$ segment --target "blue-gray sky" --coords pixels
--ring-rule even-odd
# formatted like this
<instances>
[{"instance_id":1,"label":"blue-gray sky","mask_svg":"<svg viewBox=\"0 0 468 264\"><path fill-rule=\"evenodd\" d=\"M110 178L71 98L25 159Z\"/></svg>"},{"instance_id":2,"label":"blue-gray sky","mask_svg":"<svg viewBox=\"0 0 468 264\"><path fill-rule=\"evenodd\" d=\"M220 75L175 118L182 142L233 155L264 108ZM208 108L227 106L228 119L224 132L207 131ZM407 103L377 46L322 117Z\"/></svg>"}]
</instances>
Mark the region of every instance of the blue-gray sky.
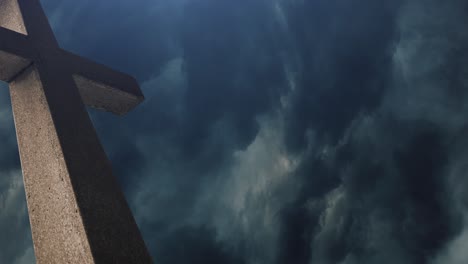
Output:
<instances>
[{"instance_id":1,"label":"blue-gray sky","mask_svg":"<svg viewBox=\"0 0 468 264\"><path fill-rule=\"evenodd\" d=\"M90 110L93 121L153 257L157 264L202 263L267 264L385 264L402 263L457 264L468 263L468 177L468 142L466 138L468 117L468 4L461 0L369 0L353 1L331 0L101 0L41 0L61 46L76 53L136 76L146 97L145 102L124 118ZM0 95L0 263L32 263L34 258L8 90L3 84Z\"/></svg>"}]
</instances>

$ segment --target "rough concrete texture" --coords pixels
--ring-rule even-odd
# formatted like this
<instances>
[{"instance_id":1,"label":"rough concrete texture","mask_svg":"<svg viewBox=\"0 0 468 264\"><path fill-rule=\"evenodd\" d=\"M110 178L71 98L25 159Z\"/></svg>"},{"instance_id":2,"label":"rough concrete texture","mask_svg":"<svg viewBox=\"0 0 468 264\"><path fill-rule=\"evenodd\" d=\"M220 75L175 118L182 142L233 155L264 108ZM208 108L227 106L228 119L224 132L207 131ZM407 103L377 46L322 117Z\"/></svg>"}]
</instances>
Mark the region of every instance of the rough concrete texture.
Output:
<instances>
[{"instance_id":1,"label":"rough concrete texture","mask_svg":"<svg viewBox=\"0 0 468 264\"><path fill-rule=\"evenodd\" d=\"M9 82L20 153L35 252L37 263L152 263L151 259L131 212L112 172L111 167L86 111L84 103L119 114L126 113L144 99L135 80L131 77L62 50L58 46L38 0L0 0L0 10L4 7L8 12L0 11L0 15L9 17L0 20L0 37L0 79ZM21 24L25 30L21 32Z\"/></svg>"},{"instance_id":2,"label":"rough concrete texture","mask_svg":"<svg viewBox=\"0 0 468 264\"><path fill-rule=\"evenodd\" d=\"M20 11L18 3L16 0L2 0L0 3L0 26L17 32L22 34L27 35L27 33L22 16L22 14Z\"/></svg>"}]
</instances>

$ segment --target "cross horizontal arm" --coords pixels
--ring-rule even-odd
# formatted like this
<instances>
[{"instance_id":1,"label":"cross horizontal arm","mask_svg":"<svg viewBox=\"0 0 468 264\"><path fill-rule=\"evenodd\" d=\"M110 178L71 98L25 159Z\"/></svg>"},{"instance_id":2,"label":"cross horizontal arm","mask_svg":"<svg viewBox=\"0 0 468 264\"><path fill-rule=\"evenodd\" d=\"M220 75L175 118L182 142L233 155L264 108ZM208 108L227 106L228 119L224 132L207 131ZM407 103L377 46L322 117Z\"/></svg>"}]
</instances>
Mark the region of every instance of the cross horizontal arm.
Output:
<instances>
[{"instance_id":1,"label":"cross horizontal arm","mask_svg":"<svg viewBox=\"0 0 468 264\"><path fill-rule=\"evenodd\" d=\"M33 57L32 49L30 48L27 36L5 28L0 27L0 81L10 82L12 79L29 65L32 63Z\"/></svg>"},{"instance_id":2,"label":"cross horizontal arm","mask_svg":"<svg viewBox=\"0 0 468 264\"><path fill-rule=\"evenodd\" d=\"M110 68L66 51L62 50L63 58L67 63L78 87L83 101L87 105L99 109L111 112L120 115L126 114L145 99L136 80L129 75L113 70Z\"/></svg>"}]
</instances>

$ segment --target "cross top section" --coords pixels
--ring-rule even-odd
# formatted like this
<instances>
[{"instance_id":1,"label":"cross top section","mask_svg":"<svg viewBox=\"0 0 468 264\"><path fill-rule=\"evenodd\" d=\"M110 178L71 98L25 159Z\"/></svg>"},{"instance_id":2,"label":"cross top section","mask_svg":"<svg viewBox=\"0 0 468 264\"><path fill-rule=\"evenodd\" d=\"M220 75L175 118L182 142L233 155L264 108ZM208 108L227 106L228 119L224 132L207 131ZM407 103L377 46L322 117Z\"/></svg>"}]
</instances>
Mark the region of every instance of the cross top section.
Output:
<instances>
[{"instance_id":1,"label":"cross top section","mask_svg":"<svg viewBox=\"0 0 468 264\"><path fill-rule=\"evenodd\" d=\"M43 62L44 67L61 75L67 74L72 76L77 86L84 103L89 106L121 115L127 113L142 101L144 97L135 79L127 74L115 71L105 66L73 54L60 48L41 6L38 0L0 0L0 80L7 82L14 80L16 76L33 63Z\"/></svg>"}]
</instances>

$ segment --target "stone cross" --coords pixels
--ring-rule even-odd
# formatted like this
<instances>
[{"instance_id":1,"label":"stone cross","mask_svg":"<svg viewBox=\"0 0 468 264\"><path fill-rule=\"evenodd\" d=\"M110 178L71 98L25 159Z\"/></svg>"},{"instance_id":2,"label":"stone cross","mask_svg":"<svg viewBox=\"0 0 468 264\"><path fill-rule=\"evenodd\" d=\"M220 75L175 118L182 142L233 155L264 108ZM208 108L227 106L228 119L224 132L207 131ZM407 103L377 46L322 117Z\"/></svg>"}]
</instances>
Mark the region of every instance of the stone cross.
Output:
<instances>
[{"instance_id":1,"label":"stone cross","mask_svg":"<svg viewBox=\"0 0 468 264\"><path fill-rule=\"evenodd\" d=\"M60 48L38 0L0 0L0 80L9 82L15 124L35 253L37 263L126 263L153 263L117 181L112 174L111 166L102 147L84 105L123 115L141 102L144 98L135 79L129 76L65 51Z\"/></svg>"}]
</instances>

